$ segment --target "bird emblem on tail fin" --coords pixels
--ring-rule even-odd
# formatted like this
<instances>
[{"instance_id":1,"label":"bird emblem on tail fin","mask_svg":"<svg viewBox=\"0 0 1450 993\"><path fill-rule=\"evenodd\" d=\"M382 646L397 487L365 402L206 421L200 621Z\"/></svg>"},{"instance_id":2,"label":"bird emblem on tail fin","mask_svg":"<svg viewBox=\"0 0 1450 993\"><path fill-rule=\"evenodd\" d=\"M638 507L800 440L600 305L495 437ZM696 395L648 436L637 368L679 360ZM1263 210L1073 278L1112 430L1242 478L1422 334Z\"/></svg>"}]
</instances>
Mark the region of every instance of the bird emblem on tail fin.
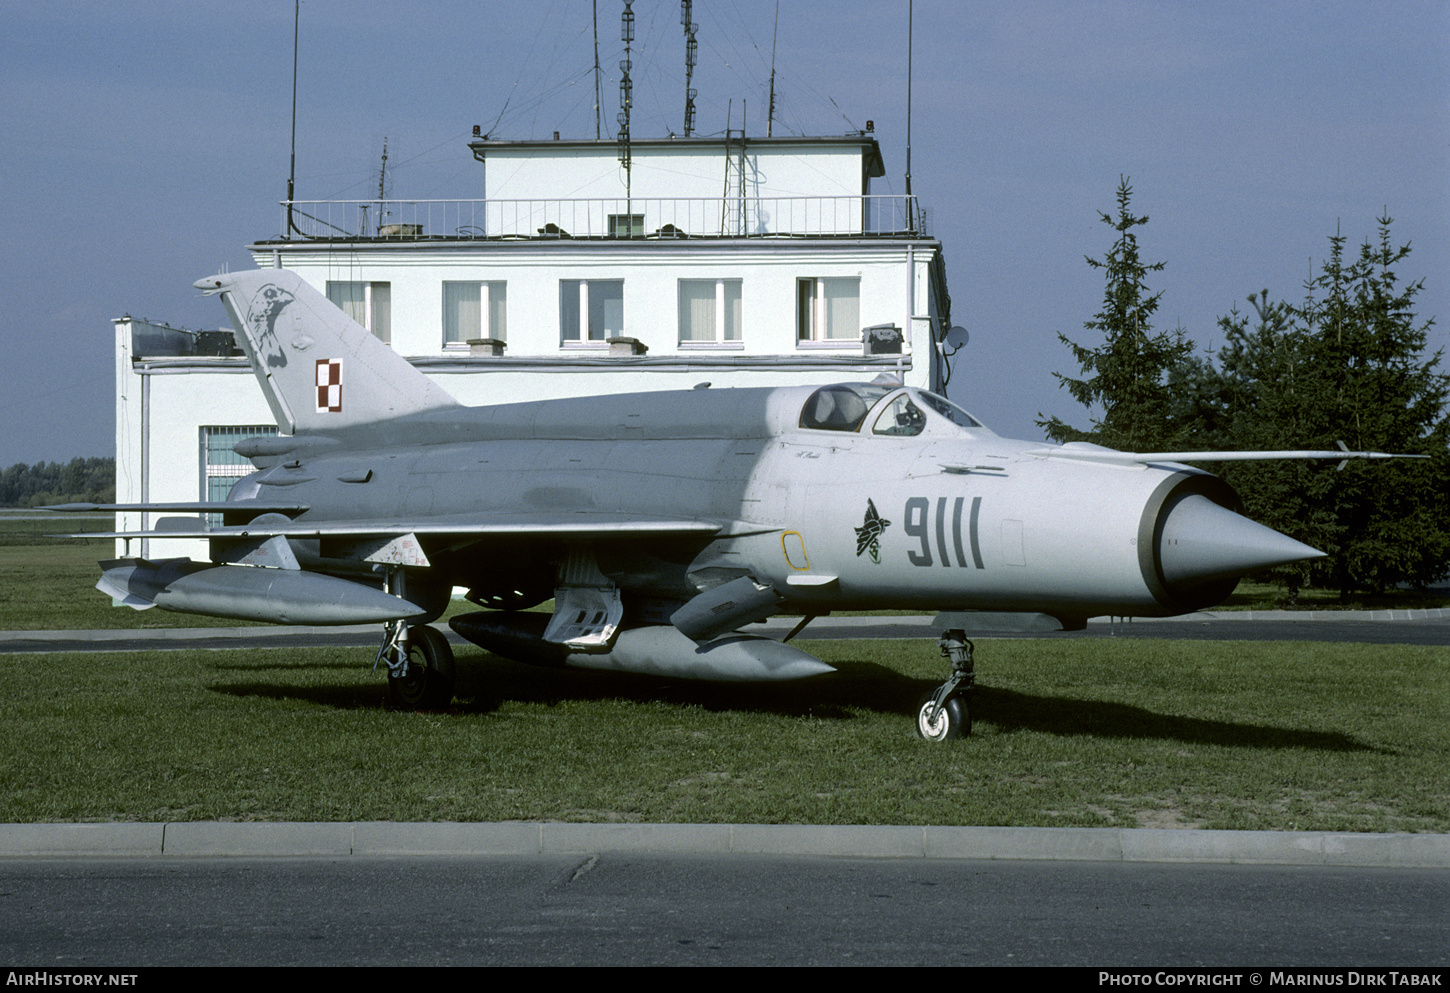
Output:
<instances>
[{"instance_id":1,"label":"bird emblem on tail fin","mask_svg":"<svg viewBox=\"0 0 1450 993\"><path fill-rule=\"evenodd\" d=\"M247 318L253 329L253 339L266 350L263 358L268 368L281 368L287 366L287 357L277 333L276 323L282 312L295 301L294 295L285 289L270 283L262 287L254 296L248 309Z\"/></svg>"}]
</instances>

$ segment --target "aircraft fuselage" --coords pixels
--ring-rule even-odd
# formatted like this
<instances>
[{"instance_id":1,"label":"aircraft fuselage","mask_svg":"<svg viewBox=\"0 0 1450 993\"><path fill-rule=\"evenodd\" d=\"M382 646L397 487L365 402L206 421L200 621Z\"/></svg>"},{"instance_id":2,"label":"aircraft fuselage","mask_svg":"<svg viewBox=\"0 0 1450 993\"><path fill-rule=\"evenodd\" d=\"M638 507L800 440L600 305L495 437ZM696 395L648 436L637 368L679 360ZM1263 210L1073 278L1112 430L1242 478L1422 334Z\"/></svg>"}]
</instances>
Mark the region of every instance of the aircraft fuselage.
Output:
<instances>
[{"instance_id":1,"label":"aircraft fuselage","mask_svg":"<svg viewBox=\"0 0 1450 993\"><path fill-rule=\"evenodd\" d=\"M459 518L482 514L616 514L626 517L684 516L721 525L722 533L639 550L629 535L589 539L602 571L625 588L687 600L699 591L701 575L749 574L772 585L796 609L961 609L1034 611L1075 619L1104 614L1162 616L1205 607L1230 591L1234 580L1215 575L1174 583L1162 576L1162 526L1166 513L1185 493L1202 494L1231 507L1233 494L1214 476L1182 466L1118 466L1026 455L1034 446L927 414L926 424L912 437L875 433L869 421L851 431L804 428L799 424L811 387L663 392L435 411L337 433L239 483L232 499L288 497L311 507L295 524L350 520ZM504 568L550 581L567 547L585 542L534 536L470 551L421 540L453 586L487 587Z\"/></svg>"}]
</instances>

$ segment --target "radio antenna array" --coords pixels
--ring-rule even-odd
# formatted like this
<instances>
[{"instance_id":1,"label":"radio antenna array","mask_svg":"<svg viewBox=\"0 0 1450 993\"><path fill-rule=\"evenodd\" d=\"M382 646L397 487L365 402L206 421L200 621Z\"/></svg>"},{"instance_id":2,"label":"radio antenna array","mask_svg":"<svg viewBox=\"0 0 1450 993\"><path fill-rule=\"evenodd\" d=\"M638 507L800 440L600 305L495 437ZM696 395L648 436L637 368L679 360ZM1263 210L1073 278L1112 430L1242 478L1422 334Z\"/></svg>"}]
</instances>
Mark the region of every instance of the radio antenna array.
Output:
<instances>
[{"instance_id":1,"label":"radio antenna array","mask_svg":"<svg viewBox=\"0 0 1450 993\"><path fill-rule=\"evenodd\" d=\"M697 92L691 85L693 73L696 66L698 47L696 37L698 26L692 19L692 0L681 0L681 20L686 40L686 52L685 103L683 132L685 137L689 137L694 129L695 123L695 99Z\"/></svg>"},{"instance_id":2,"label":"radio antenna array","mask_svg":"<svg viewBox=\"0 0 1450 993\"><path fill-rule=\"evenodd\" d=\"M599 56L597 0L592 3L593 24L595 95L596 140L601 139L602 87L601 70Z\"/></svg>"},{"instance_id":3,"label":"radio antenna array","mask_svg":"<svg viewBox=\"0 0 1450 993\"><path fill-rule=\"evenodd\" d=\"M296 226L293 217L295 195L297 94L298 60L298 41L300 29L300 0L294 0L294 57L292 95L291 136L291 151L289 173L287 188L287 228L286 237L290 239L293 232L302 233Z\"/></svg>"},{"instance_id":4,"label":"radio antenna array","mask_svg":"<svg viewBox=\"0 0 1450 993\"><path fill-rule=\"evenodd\" d=\"M776 107L775 79L776 75L776 43L778 35L779 0L777 0L776 5L772 42L771 69L769 87L769 95L767 117L767 137L771 137L773 133L773 119Z\"/></svg>"},{"instance_id":5,"label":"radio antenna array","mask_svg":"<svg viewBox=\"0 0 1450 993\"><path fill-rule=\"evenodd\" d=\"M621 37L625 45L625 58L618 64L621 71L620 94L620 112L617 118L619 129L620 153L619 158L625 173L627 197L629 192L631 161L630 138L630 112L632 104L632 82L629 74L632 67L631 59L635 25L635 16L632 10L632 0L624 0L624 9L622 15Z\"/></svg>"}]
</instances>

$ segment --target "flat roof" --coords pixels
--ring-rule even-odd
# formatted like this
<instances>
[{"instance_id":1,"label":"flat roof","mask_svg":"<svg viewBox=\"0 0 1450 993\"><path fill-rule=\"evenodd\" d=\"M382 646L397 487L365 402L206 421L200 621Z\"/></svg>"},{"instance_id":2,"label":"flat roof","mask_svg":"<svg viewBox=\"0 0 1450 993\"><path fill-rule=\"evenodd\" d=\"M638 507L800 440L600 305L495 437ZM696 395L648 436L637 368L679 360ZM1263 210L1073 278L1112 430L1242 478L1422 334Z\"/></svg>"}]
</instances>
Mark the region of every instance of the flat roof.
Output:
<instances>
[{"instance_id":1,"label":"flat roof","mask_svg":"<svg viewBox=\"0 0 1450 993\"><path fill-rule=\"evenodd\" d=\"M742 144L748 148L783 149L815 146L823 150L838 149L860 149L867 160L867 175L873 178L884 176L885 170L878 142L873 135L864 132L851 135L829 136L731 137L727 142L734 149ZM469 141L469 147L480 162L490 150L515 151L576 149L596 148L614 150L621 144L617 139L576 139L572 138L509 140L497 140L486 137ZM631 151L643 151L684 148L699 149L718 149L727 145L725 136L693 136L687 137L645 138L630 138Z\"/></svg>"}]
</instances>

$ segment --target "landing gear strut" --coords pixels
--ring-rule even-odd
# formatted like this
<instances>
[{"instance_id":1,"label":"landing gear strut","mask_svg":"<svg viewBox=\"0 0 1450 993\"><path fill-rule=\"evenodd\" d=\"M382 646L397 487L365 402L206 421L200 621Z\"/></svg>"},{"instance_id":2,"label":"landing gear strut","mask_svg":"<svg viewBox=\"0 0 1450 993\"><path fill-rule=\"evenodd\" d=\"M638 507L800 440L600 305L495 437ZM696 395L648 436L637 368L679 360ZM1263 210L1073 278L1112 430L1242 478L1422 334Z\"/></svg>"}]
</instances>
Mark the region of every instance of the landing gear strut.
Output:
<instances>
[{"instance_id":1,"label":"landing gear strut","mask_svg":"<svg viewBox=\"0 0 1450 993\"><path fill-rule=\"evenodd\" d=\"M407 626L405 621L399 620L387 624L377 661L384 661L388 669L388 707L397 710L426 710L446 707L452 700L455 683L455 664L451 646L440 632L429 626Z\"/></svg>"},{"instance_id":2,"label":"landing gear strut","mask_svg":"<svg viewBox=\"0 0 1450 993\"><path fill-rule=\"evenodd\" d=\"M942 655L951 661L952 671L947 681L919 701L916 711L915 727L918 736L929 741L938 742L968 736L971 731L970 698L974 687L973 644L961 629L952 629L944 632L939 641Z\"/></svg>"}]
</instances>

